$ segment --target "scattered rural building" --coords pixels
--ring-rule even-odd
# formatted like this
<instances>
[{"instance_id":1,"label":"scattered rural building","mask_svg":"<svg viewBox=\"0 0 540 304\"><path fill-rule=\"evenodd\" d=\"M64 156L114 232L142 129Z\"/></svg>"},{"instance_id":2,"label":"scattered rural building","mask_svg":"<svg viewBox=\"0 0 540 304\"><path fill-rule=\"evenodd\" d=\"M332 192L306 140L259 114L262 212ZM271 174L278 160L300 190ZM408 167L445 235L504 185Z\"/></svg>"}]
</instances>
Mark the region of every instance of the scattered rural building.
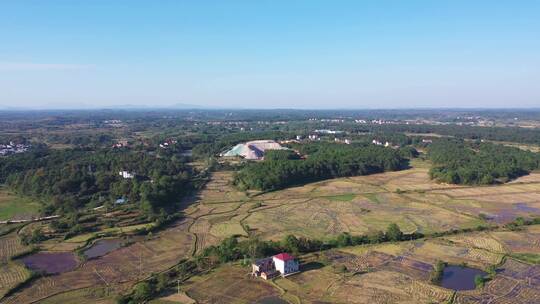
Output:
<instances>
[{"instance_id":1,"label":"scattered rural building","mask_svg":"<svg viewBox=\"0 0 540 304\"><path fill-rule=\"evenodd\" d=\"M315 134L311 134L313 135L309 135L308 138L308 139L313 141L314 140L320 140L319 136Z\"/></svg>"},{"instance_id":2,"label":"scattered rural building","mask_svg":"<svg viewBox=\"0 0 540 304\"><path fill-rule=\"evenodd\" d=\"M27 151L30 147L30 145L22 144L16 144L12 141L8 144L0 144L0 156L4 156L14 154L22 153Z\"/></svg>"},{"instance_id":3,"label":"scattered rural building","mask_svg":"<svg viewBox=\"0 0 540 304\"><path fill-rule=\"evenodd\" d=\"M282 140L278 142L281 144L285 144L296 143L300 143L300 141L295 139L290 139L288 140Z\"/></svg>"},{"instance_id":4,"label":"scattered rural building","mask_svg":"<svg viewBox=\"0 0 540 304\"><path fill-rule=\"evenodd\" d=\"M372 144L374 144L380 146L388 147L391 146L391 143L387 142L389 141L384 142L384 143L378 140L374 139L373 141L372 139Z\"/></svg>"},{"instance_id":5,"label":"scattered rural building","mask_svg":"<svg viewBox=\"0 0 540 304\"><path fill-rule=\"evenodd\" d=\"M120 198L116 200L115 199L115 204L123 204L127 202L127 199L125 198Z\"/></svg>"},{"instance_id":6,"label":"scattered rural building","mask_svg":"<svg viewBox=\"0 0 540 304\"><path fill-rule=\"evenodd\" d=\"M132 179L134 178L136 174L134 173L133 173L126 171L121 171L120 170L119 175L123 177L121 178L128 179Z\"/></svg>"},{"instance_id":7,"label":"scattered rural building","mask_svg":"<svg viewBox=\"0 0 540 304\"><path fill-rule=\"evenodd\" d=\"M252 264L252 274L256 277L260 277L266 280L280 275L283 276L287 276L299 272L299 264L297 260L291 255L287 253L282 253L269 257L263 258L256 261Z\"/></svg>"},{"instance_id":8,"label":"scattered rural building","mask_svg":"<svg viewBox=\"0 0 540 304\"><path fill-rule=\"evenodd\" d=\"M114 119L110 120L107 120L103 121L104 124L111 127L120 127L124 126L122 120Z\"/></svg>"},{"instance_id":9,"label":"scattered rural building","mask_svg":"<svg viewBox=\"0 0 540 304\"><path fill-rule=\"evenodd\" d=\"M177 140L171 139L165 141L164 142L159 144L159 147L162 148L168 148L168 147L173 145L177 143Z\"/></svg>"},{"instance_id":10,"label":"scattered rural building","mask_svg":"<svg viewBox=\"0 0 540 304\"><path fill-rule=\"evenodd\" d=\"M221 154L221 156L226 157L233 157L238 156L250 160L260 160L264 158L264 154L266 150L282 150L287 148L281 146L280 144L273 140L256 140L236 145L233 148L226 152Z\"/></svg>"},{"instance_id":11,"label":"scattered rural building","mask_svg":"<svg viewBox=\"0 0 540 304\"><path fill-rule=\"evenodd\" d=\"M340 134L344 132L342 131L334 130L322 129L318 129L314 131L315 133L324 134Z\"/></svg>"},{"instance_id":12,"label":"scattered rural building","mask_svg":"<svg viewBox=\"0 0 540 304\"><path fill-rule=\"evenodd\" d=\"M349 139L343 139L336 137L335 139L334 137L334 142L338 143L351 144L351 140Z\"/></svg>"},{"instance_id":13,"label":"scattered rural building","mask_svg":"<svg viewBox=\"0 0 540 304\"><path fill-rule=\"evenodd\" d=\"M119 141L112 146L114 148L119 148L128 147L128 141L126 140L121 140Z\"/></svg>"}]
</instances>

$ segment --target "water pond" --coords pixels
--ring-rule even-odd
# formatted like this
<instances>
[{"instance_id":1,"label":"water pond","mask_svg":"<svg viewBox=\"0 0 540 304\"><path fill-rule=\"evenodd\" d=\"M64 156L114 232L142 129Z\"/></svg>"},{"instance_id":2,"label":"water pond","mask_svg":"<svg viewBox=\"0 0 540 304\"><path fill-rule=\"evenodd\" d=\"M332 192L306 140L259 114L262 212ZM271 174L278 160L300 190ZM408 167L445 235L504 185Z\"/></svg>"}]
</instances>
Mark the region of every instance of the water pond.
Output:
<instances>
[{"instance_id":1,"label":"water pond","mask_svg":"<svg viewBox=\"0 0 540 304\"><path fill-rule=\"evenodd\" d=\"M73 253L69 252L41 252L26 256L21 259L25 266L34 271L47 273L48 274L54 274L66 272L72 270L76 267L78 262L76 257Z\"/></svg>"},{"instance_id":2,"label":"water pond","mask_svg":"<svg viewBox=\"0 0 540 304\"><path fill-rule=\"evenodd\" d=\"M475 283L475 277L478 275L483 276L487 275L487 273L478 269L452 265L450 265L444 268L441 282L441 286L449 289L456 290L471 290L476 288Z\"/></svg>"},{"instance_id":3,"label":"water pond","mask_svg":"<svg viewBox=\"0 0 540 304\"><path fill-rule=\"evenodd\" d=\"M88 259L95 258L102 256L114 250L120 248L123 244L123 240L116 238L110 239L102 239L97 241L93 243L91 247L87 249L83 252L84 256Z\"/></svg>"},{"instance_id":4,"label":"water pond","mask_svg":"<svg viewBox=\"0 0 540 304\"><path fill-rule=\"evenodd\" d=\"M524 212L531 213L535 213L540 214L540 209L538 208L528 206L526 203L515 203L514 205L514 209Z\"/></svg>"}]
</instances>

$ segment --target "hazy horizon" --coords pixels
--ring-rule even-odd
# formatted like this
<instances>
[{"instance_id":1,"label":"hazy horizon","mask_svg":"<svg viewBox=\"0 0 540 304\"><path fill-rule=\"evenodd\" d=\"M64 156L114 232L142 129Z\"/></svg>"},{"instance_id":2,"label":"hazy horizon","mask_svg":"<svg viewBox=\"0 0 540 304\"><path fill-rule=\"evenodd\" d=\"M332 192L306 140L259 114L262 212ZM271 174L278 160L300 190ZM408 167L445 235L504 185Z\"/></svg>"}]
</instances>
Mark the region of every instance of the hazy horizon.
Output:
<instances>
[{"instance_id":1,"label":"hazy horizon","mask_svg":"<svg viewBox=\"0 0 540 304\"><path fill-rule=\"evenodd\" d=\"M214 109L476 109L482 108L517 109L537 108L540 104L540 20L540 1L474 1L409 1L405 2L385 1L207 1L203 2L157 1L73 1L63 0L35 1L4 1L0 3L0 109L52 109L167 108L176 107Z\"/></svg>"}]
</instances>

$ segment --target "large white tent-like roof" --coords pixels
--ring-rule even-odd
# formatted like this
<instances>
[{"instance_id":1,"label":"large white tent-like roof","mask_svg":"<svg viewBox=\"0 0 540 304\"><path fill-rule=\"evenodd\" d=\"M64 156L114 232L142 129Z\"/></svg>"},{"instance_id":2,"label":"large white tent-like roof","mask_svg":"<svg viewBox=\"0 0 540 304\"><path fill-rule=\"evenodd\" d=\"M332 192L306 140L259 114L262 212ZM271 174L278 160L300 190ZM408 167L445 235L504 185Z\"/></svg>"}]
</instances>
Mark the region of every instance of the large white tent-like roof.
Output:
<instances>
[{"instance_id":1,"label":"large white tent-like roof","mask_svg":"<svg viewBox=\"0 0 540 304\"><path fill-rule=\"evenodd\" d=\"M255 160L264 158L264 152L267 150L277 150L286 149L276 142L272 140L256 140L236 145L231 149L222 155L226 157L236 156L240 156L246 159Z\"/></svg>"}]
</instances>

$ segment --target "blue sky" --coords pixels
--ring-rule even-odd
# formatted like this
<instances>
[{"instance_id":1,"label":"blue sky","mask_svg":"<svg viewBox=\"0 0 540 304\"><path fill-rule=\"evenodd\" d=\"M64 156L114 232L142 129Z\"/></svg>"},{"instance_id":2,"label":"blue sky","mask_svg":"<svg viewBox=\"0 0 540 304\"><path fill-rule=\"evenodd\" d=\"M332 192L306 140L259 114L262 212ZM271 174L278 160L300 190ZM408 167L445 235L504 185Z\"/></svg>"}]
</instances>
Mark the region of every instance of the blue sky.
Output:
<instances>
[{"instance_id":1,"label":"blue sky","mask_svg":"<svg viewBox=\"0 0 540 304\"><path fill-rule=\"evenodd\" d=\"M397 1L294 1L208 1L34 0L2 0L0 4L0 107L66 108L132 105L143 106L167 106L180 103L210 107L277 108L373 108L426 107L539 107L540 101L540 1Z\"/></svg>"}]
</instances>

